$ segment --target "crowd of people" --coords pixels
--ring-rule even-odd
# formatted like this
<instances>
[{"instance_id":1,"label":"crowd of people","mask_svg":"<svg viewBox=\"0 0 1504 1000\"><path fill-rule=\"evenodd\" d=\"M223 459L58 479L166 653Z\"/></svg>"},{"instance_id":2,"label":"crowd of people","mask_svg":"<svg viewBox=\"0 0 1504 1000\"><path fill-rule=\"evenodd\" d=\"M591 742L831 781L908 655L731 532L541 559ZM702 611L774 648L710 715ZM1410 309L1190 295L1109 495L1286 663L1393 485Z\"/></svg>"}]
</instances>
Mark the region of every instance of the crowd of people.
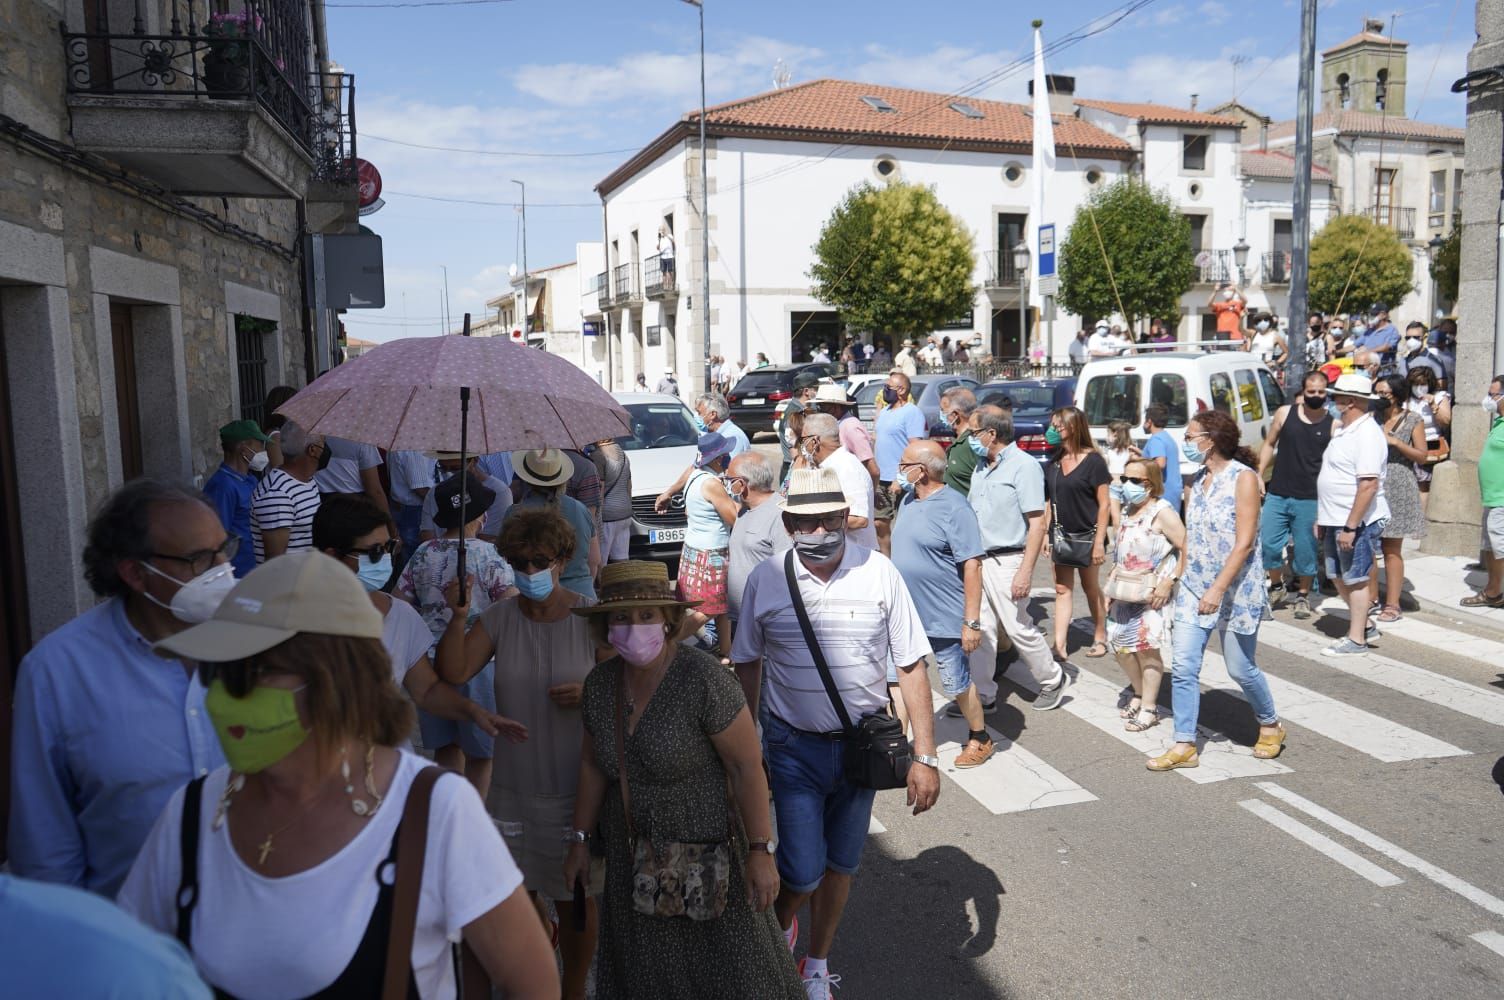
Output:
<instances>
[{"instance_id":1,"label":"crowd of people","mask_svg":"<svg viewBox=\"0 0 1504 1000\"><path fill-rule=\"evenodd\" d=\"M841 980L830 964L878 789L902 788L916 816L940 794L930 663L953 716L968 726L953 766L982 768L999 752L988 726L1005 675L1038 712L1063 705L1077 670L1070 656L1116 659L1125 681L1118 708L1128 732L1159 726L1167 669L1174 744L1145 762L1153 772L1198 766L1199 669L1213 633L1258 725L1254 757L1279 757L1288 737L1257 659L1259 627L1285 601L1306 620L1324 578L1347 604L1349 627L1324 655L1360 654L1400 614L1404 540L1425 533L1425 469L1447 456L1452 372L1399 342L1361 340L1347 369L1314 368L1254 454L1234 419L1216 408L1192 414L1177 446L1161 403L1099 447L1081 410L1062 406L1049 417L1047 461L1017 447L1011 410L954 387L940 401L953 443L932 440L903 363L893 360L870 435L847 388L815 373L800 375L779 428L782 465L752 447L717 390L696 397L697 454L659 504L682 494L688 525L674 580L665 563L630 560L631 464L618 442L481 455L389 451L322 435L274 414L292 390L273 390L266 421L235 420L219 430L223 461L202 492L144 478L108 497L90 523L82 572L101 603L39 641L21 665L15 694L10 868L0 892L35 912L34 926L137 942L107 960L121 995L450 996L487 982L514 997L622 997L828 997ZM1464 605L1504 607L1504 383L1495 378L1484 404L1494 418L1480 465L1487 585ZM1040 564L1053 571L1052 622L1042 626L1030 609Z\"/></svg>"}]
</instances>

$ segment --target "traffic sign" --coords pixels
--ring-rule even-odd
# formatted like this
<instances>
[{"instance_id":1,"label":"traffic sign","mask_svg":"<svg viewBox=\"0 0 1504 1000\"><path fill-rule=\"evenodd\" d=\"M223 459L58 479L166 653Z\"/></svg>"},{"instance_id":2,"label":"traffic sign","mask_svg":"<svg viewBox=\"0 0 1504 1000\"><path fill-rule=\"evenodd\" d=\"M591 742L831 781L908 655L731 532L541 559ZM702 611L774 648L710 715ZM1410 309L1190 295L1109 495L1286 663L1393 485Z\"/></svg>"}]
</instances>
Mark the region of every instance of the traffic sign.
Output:
<instances>
[{"instance_id":1,"label":"traffic sign","mask_svg":"<svg viewBox=\"0 0 1504 1000\"><path fill-rule=\"evenodd\" d=\"M1055 276L1056 270L1055 224L1041 224L1038 229L1038 274L1041 279Z\"/></svg>"},{"instance_id":2,"label":"traffic sign","mask_svg":"<svg viewBox=\"0 0 1504 1000\"><path fill-rule=\"evenodd\" d=\"M367 160L357 158L355 162L359 200L359 208L365 208L374 204L380 197L382 186L381 175L375 166Z\"/></svg>"}]
</instances>

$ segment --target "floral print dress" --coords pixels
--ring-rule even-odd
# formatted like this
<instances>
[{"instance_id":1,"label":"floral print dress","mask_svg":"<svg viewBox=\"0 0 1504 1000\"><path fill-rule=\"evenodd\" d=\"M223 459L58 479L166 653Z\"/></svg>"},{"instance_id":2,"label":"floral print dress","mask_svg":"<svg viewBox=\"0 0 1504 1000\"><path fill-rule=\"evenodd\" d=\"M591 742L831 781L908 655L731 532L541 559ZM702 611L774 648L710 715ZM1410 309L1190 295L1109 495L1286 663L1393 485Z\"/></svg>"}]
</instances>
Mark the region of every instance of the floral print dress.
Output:
<instances>
[{"instance_id":1,"label":"floral print dress","mask_svg":"<svg viewBox=\"0 0 1504 1000\"><path fill-rule=\"evenodd\" d=\"M1154 524L1159 512L1171 508L1165 500L1157 498L1131 515L1125 513L1114 544L1114 565L1131 572L1159 571L1165 559L1175 550L1169 540ZM1107 627L1108 641L1114 652L1136 652L1166 648L1170 643L1170 620L1168 608L1154 609L1150 605L1113 600L1109 606Z\"/></svg>"},{"instance_id":2,"label":"floral print dress","mask_svg":"<svg viewBox=\"0 0 1504 1000\"><path fill-rule=\"evenodd\" d=\"M1236 482L1239 474L1254 471L1242 463L1230 460L1219 473L1203 467L1192 479L1186 511L1187 568L1175 595L1173 621L1210 629L1229 630L1239 634L1256 634L1263 620L1271 618L1256 525L1253 547L1237 576L1232 581L1217 612L1204 615L1198 612L1198 603L1230 560L1236 537Z\"/></svg>"}]
</instances>

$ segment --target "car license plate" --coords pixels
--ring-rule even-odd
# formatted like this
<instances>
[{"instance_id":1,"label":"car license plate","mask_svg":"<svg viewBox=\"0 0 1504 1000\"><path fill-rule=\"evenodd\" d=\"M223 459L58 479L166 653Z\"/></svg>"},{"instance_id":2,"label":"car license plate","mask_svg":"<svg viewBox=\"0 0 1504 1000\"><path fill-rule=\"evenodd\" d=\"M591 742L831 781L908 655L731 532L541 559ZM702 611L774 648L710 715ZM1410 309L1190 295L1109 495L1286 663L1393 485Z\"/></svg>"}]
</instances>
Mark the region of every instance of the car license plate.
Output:
<instances>
[{"instance_id":1,"label":"car license plate","mask_svg":"<svg viewBox=\"0 0 1504 1000\"><path fill-rule=\"evenodd\" d=\"M757 398L744 398L741 402L742 405L747 406L763 405L767 400L764 398L759 397Z\"/></svg>"},{"instance_id":2,"label":"car license plate","mask_svg":"<svg viewBox=\"0 0 1504 1000\"><path fill-rule=\"evenodd\" d=\"M649 531L649 544L680 543L684 541L686 528L672 528L670 529L658 529Z\"/></svg>"}]
</instances>

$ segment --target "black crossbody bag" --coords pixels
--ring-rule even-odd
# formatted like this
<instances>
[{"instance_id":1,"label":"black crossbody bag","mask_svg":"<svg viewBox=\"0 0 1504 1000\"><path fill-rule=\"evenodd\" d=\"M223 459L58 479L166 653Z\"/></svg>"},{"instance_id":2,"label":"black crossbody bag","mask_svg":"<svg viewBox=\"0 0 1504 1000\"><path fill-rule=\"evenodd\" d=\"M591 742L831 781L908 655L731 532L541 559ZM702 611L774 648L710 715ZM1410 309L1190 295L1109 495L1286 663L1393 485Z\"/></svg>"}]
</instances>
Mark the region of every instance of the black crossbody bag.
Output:
<instances>
[{"instance_id":1,"label":"black crossbody bag","mask_svg":"<svg viewBox=\"0 0 1504 1000\"><path fill-rule=\"evenodd\" d=\"M795 612L812 658L846 736L843 765L846 779L860 787L882 790L906 787L912 752L901 722L890 714L876 713L864 717L854 726L837 689L810 621L795 577L794 554L791 550L785 557L785 574Z\"/></svg>"}]
</instances>

